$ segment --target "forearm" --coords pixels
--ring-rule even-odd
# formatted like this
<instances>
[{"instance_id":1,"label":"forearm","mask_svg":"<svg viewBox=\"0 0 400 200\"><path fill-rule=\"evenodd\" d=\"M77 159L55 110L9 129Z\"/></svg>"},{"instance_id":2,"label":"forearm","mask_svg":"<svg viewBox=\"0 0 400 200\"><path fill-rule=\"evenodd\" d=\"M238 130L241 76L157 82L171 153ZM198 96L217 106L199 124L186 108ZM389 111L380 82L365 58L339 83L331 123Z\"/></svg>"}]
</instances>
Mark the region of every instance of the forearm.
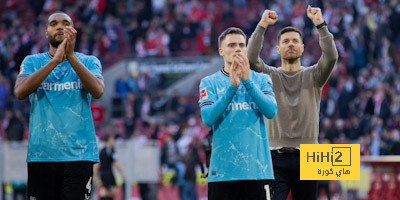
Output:
<instances>
[{"instance_id":1,"label":"forearm","mask_svg":"<svg viewBox=\"0 0 400 200\"><path fill-rule=\"evenodd\" d=\"M98 78L89 71L80 61L76 56L72 56L72 57L68 59L71 65L77 74L82 84L85 88L93 97L97 99L101 97L104 92L104 84L102 80Z\"/></svg>"},{"instance_id":2,"label":"forearm","mask_svg":"<svg viewBox=\"0 0 400 200\"><path fill-rule=\"evenodd\" d=\"M96 179L98 175L98 171L99 169L100 163L97 163L93 165L93 177Z\"/></svg>"},{"instance_id":3,"label":"forearm","mask_svg":"<svg viewBox=\"0 0 400 200\"><path fill-rule=\"evenodd\" d=\"M276 115L277 111L277 103L275 98L273 94L271 93L266 92L265 95L259 88L255 86L253 81L249 79L243 82L243 83L247 91L250 95L262 114L269 119L273 118Z\"/></svg>"},{"instance_id":4,"label":"forearm","mask_svg":"<svg viewBox=\"0 0 400 200\"><path fill-rule=\"evenodd\" d=\"M319 36L319 42L322 52L322 54L317 64L318 75L319 79L320 86L321 86L326 82L330 75L338 59L338 52L336 46L334 42L333 35L329 32L327 27L326 26L319 29L318 28Z\"/></svg>"},{"instance_id":5,"label":"forearm","mask_svg":"<svg viewBox=\"0 0 400 200\"><path fill-rule=\"evenodd\" d=\"M14 93L17 98L21 100L26 98L29 95L37 90L37 89L47 77L51 72L58 64L58 62L54 60L52 60L35 72L31 74L26 76L22 76L18 78L17 77L16 83L14 89Z\"/></svg>"},{"instance_id":6,"label":"forearm","mask_svg":"<svg viewBox=\"0 0 400 200\"><path fill-rule=\"evenodd\" d=\"M226 109L229 104L232 100L238 88L232 85L227 89L227 92L220 98L217 101L210 105L208 104L204 104L201 108L201 116L204 123L208 126L212 126L215 122L222 114Z\"/></svg>"},{"instance_id":7,"label":"forearm","mask_svg":"<svg viewBox=\"0 0 400 200\"><path fill-rule=\"evenodd\" d=\"M319 41L322 52L322 56L321 57L320 62L327 63L336 63L336 62L338 58L338 52L336 46L334 42L333 36L329 31L327 27L328 26L326 26L319 29L318 28L319 36Z\"/></svg>"},{"instance_id":8,"label":"forearm","mask_svg":"<svg viewBox=\"0 0 400 200\"><path fill-rule=\"evenodd\" d=\"M120 175L125 176L124 172L121 167L118 161L116 161L115 160L114 165L119 173Z\"/></svg>"},{"instance_id":9,"label":"forearm","mask_svg":"<svg viewBox=\"0 0 400 200\"><path fill-rule=\"evenodd\" d=\"M250 64L251 69L258 72L264 72L265 65L261 58L259 56L262 49L263 42L266 29L266 27L261 27L263 26L258 25L253 33L249 39L248 44L248 50L247 54Z\"/></svg>"}]
</instances>

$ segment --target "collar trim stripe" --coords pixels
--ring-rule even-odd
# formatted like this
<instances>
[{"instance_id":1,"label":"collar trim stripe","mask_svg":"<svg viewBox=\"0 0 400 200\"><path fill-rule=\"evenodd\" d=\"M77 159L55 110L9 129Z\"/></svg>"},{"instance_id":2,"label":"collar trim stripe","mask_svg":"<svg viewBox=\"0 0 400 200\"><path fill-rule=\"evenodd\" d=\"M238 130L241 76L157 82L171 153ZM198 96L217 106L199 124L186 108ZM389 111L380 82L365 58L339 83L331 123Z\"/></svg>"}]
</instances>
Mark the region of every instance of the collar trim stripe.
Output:
<instances>
[{"instance_id":1,"label":"collar trim stripe","mask_svg":"<svg viewBox=\"0 0 400 200\"><path fill-rule=\"evenodd\" d=\"M227 73L222 67L221 72L222 74L228 77L230 77L229 74L230 73Z\"/></svg>"}]
</instances>

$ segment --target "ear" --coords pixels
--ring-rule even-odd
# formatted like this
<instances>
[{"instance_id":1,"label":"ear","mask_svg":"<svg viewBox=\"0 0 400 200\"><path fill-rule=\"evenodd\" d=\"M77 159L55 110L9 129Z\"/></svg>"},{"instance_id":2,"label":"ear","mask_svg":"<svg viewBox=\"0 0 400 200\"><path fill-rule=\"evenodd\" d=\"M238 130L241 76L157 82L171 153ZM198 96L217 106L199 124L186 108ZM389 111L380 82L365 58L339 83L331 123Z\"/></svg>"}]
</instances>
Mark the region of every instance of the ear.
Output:
<instances>
[{"instance_id":1,"label":"ear","mask_svg":"<svg viewBox=\"0 0 400 200\"><path fill-rule=\"evenodd\" d=\"M280 50L280 46L278 45L277 44L276 49L278 54L281 54Z\"/></svg>"},{"instance_id":2,"label":"ear","mask_svg":"<svg viewBox=\"0 0 400 200\"><path fill-rule=\"evenodd\" d=\"M218 50L220 56L225 56L223 54L223 50L224 49L220 48Z\"/></svg>"},{"instance_id":3,"label":"ear","mask_svg":"<svg viewBox=\"0 0 400 200\"><path fill-rule=\"evenodd\" d=\"M48 33L46 29L45 33L45 37L48 38Z\"/></svg>"},{"instance_id":4,"label":"ear","mask_svg":"<svg viewBox=\"0 0 400 200\"><path fill-rule=\"evenodd\" d=\"M304 50L304 44L302 44L301 47L301 54L303 54Z\"/></svg>"}]
</instances>

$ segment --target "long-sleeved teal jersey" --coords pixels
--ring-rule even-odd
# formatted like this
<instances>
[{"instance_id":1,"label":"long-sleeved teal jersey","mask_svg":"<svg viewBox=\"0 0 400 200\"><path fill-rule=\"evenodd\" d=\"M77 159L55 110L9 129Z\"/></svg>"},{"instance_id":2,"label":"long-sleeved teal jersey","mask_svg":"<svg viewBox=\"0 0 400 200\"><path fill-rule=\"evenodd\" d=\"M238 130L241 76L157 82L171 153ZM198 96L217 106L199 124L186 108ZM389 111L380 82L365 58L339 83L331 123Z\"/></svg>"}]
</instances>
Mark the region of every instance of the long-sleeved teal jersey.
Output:
<instances>
[{"instance_id":1,"label":"long-sleeved teal jersey","mask_svg":"<svg viewBox=\"0 0 400 200\"><path fill-rule=\"evenodd\" d=\"M208 182L232 181L241 180L257 180L274 179L273 170L267 135L263 115L268 118L273 118L277 111L277 105L272 88L272 81L268 75L250 71L250 77L245 81L240 83L240 87L233 86L230 82L229 74L222 69L213 74L202 79L200 85L200 97L199 104L201 108L202 119L205 124L212 127L214 132Z\"/></svg>"}]
</instances>

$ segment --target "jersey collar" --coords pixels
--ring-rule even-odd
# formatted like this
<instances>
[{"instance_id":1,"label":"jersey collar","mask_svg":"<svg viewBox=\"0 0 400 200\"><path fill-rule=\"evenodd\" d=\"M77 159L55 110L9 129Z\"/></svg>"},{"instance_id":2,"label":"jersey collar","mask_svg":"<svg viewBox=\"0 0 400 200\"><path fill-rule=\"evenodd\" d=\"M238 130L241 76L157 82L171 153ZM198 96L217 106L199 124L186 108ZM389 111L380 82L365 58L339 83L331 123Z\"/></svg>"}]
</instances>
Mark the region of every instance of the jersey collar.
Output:
<instances>
[{"instance_id":1,"label":"jersey collar","mask_svg":"<svg viewBox=\"0 0 400 200\"><path fill-rule=\"evenodd\" d=\"M54 56L51 55L50 52L47 52L47 54L52 60ZM66 59L65 55L63 61L67 60Z\"/></svg>"},{"instance_id":2,"label":"jersey collar","mask_svg":"<svg viewBox=\"0 0 400 200\"><path fill-rule=\"evenodd\" d=\"M224 68L222 68L221 71L222 74L228 77L229 77L229 73L224 70Z\"/></svg>"}]
</instances>

